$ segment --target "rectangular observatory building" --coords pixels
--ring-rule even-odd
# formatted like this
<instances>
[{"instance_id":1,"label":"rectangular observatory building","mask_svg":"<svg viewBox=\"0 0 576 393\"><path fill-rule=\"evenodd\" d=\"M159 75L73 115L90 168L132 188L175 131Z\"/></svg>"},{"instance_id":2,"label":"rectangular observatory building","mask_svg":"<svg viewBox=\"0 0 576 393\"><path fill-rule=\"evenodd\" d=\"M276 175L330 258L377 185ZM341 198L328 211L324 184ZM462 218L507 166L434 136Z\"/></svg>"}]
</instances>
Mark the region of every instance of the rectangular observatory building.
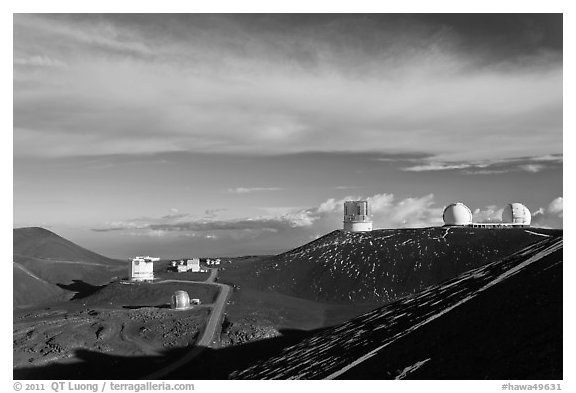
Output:
<instances>
[{"instance_id":1,"label":"rectangular observatory building","mask_svg":"<svg viewBox=\"0 0 576 393\"><path fill-rule=\"evenodd\" d=\"M365 232L372 231L372 219L369 213L368 204L368 200L360 200L356 201L344 201L344 214L343 229L347 232Z\"/></svg>"},{"instance_id":2,"label":"rectangular observatory building","mask_svg":"<svg viewBox=\"0 0 576 393\"><path fill-rule=\"evenodd\" d=\"M129 276L131 281L150 281L154 279L153 267L153 263L161 259L148 256L137 256L131 260L130 267L130 272Z\"/></svg>"}]
</instances>

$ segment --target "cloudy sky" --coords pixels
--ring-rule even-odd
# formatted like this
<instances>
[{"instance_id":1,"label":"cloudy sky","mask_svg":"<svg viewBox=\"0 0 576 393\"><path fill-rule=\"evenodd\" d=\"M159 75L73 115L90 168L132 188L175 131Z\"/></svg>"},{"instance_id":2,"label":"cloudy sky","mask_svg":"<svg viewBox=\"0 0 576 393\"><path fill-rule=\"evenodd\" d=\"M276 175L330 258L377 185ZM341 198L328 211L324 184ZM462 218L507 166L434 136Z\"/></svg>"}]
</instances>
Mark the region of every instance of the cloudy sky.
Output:
<instances>
[{"instance_id":1,"label":"cloudy sky","mask_svg":"<svg viewBox=\"0 0 576 393\"><path fill-rule=\"evenodd\" d=\"M349 198L369 198L376 228L440 225L443 206L461 200L473 210L477 220L498 220L501 209L509 202L524 202L533 213L536 226L562 227L563 204L562 173L562 15L375 15L221 15L41 15L19 14L14 16L14 226L44 226L92 250L114 257L148 254L164 257L272 253L292 248L341 226L342 201Z\"/></svg>"}]
</instances>

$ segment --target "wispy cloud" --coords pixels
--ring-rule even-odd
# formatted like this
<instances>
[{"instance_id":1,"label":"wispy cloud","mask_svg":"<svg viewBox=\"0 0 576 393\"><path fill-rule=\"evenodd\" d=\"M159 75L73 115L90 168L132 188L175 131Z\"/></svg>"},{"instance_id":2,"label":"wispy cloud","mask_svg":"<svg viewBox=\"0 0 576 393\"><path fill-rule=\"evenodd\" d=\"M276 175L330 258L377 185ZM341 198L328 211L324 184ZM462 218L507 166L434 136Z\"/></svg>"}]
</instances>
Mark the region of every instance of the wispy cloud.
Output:
<instances>
[{"instance_id":1,"label":"wispy cloud","mask_svg":"<svg viewBox=\"0 0 576 393\"><path fill-rule=\"evenodd\" d=\"M472 175L481 175L498 174L522 171L533 173L537 173L549 168L562 165L563 159L562 155L553 155L529 157L514 157L496 160L453 162L441 162L431 161L420 164L401 168L403 171L414 172L443 171L458 171L463 174Z\"/></svg>"},{"instance_id":2,"label":"wispy cloud","mask_svg":"<svg viewBox=\"0 0 576 393\"><path fill-rule=\"evenodd\" d=\"M503 169L501 170L467 170L462 172L462 174L469 175L491 175L508 173L511 171L508 169Z\"/></svg>"},{"instance_id":3,"label":"wispy cloud","mask_svg":"<svg viewBox=\"0 0 576 393\"><path fill-rule=\"evenodd\" d=\"M138 231L144 234L150 232L157 237L159 232L172 232L177 235L192 232L204 233L209 232L240 232L252 237L256 233L273 233L286 234L297 230L309 233L325 233L341 227L343 204L345 200L361 198L358 196L349 196L341 199L330 198L316 207L310 208L280 208L268 209L273 215L224 220L216 218L203 218L191 219L191 215L181 214L166 215L160 218L140 218L131 220L114 222L91 230L96 232L125 231L133 232ZM442 207L435 206L434 196L430 194L422 197L407 198L398 200L391 194L377 194L367 198L376 227L415 227L441 224Z\"/></svg>"},{"instance_id":4,"label":"wispy cloud","mask_svg":"<svg viewBox=\"0 0 576 393\"><path fill-rule=\"evenodd\" d=\"M209 254L230 255L236 252L252 254L256 252L278 252L298 246L334 230L342 228L343 201L351 199L361 199L360 195L351 195L344 198L330 198L314 207L283 207L263 209L269 213L261 216L245 217L232 219L197 217L190 216L182 218L178 217L143 218L109 223L92 230L105 236L108 231L113 238L118 239L118 235L133 239L146 238L159 249L167 244L180 244L179 252L167 248L167 253L197 253L199 244ZM367 198L369 202L374 222L374 228L399 228L441 226L443 206L438 205L433 194L400 199L391 194L376 194ZM555 228L562 228L563 200L560 196L546 206L533 211L532 226ZM475 222L497 222L501 220L503 206L487 206L482 208L476 208L473 213ZM138 240L138 249L149 246Z\"/></svg>"},{"instance_id":5,"label":"wispy cloud","mask_svg":"<svg viewBox=\"0 0 576 393\"><path fill-rule=\"evenodd\" d=\"M14 47L16 76L14 88L14 156L62 156L183 151L263 154L335 151L427 152L439 161L459 161L510 157L525 154L545 156L562 150L562 72L561 45L539 50L528 44L524 32L519 31L516 51L493 51L491 45L478 45L478 37L470 40L462 23L415 16L293 16L141 15L15 15ZM50 69L51 75L27 69L24 63L55 64L52 58L67 65L65 70ZM420 170L443 170L429 165ZM488 38L498 48L500 41Z\"/></svg>"},{"instance_id":6,"label":"wispy cloud","mask_svg":"<svg viewBox=\"0 0 576 393\"><path fill-rule=\"evenodd\" d=\"M22 58L22 57L14 59L14 65L19 66L44 67L53 68L66 68L67 64L64 62L54 58L48 56L42 55L36 55L28 57Z\"/></svg>"},{"instance_id":7,"label":"wispy cloud","mask_svg":"<svg viewBox=\"0 0 576 393\"><path fill-rule=\"evenodd\" d=\"M530 160L538 162L539 161L553 162L562 163L563 159L563 155L561 154L548 154L548 155L529 157Z\"/></svg>"},{"instance_id":8,"label":"wispy cloud","mask_svg":"<svg viewBox=\"0 0 576 393\"><path fill-rule=\"evenodd\" d=\"M546 165L540 164L527 164L523 165L520 165L518 168L527 172L536 173L540 172L541 171L546 168Z\"/></svg>"},{"instance_id":9,"label":"wispy cloud","mask_svg":"<svg viewBox=\"0 0 576 393\"><path fill-rule=\"evenodd\" d=\"M284 189L283 188L277 187L237 187L235 188L230 188L227 190L229 193L244 194L256 192L280 191Z\"/></svg>"},{"instance_id":10,"label":"wispy cloud","mask_svg":"<svg viewBox=\"0 0 576 393\"><path fill-rule=\"evenodd\" d=\"M205 213L205 218L209 219L213 219L217 217L219 212L220 213L229 210L224 208L223 208L220 208L216 209L209 209L205 210L204 215Z\"/></svg>"},{"instance_id":11,"label":"wispy cloud","mask_svg":"<svg viewBox=\"0 0 576 393\"><path fill-rule=\"evenodd\" d=\"M476 165L468 163L458 163L460 164L452 163L447 163L433 162L431 163L402 168L405 171L417 172L430 171L438 171L453 170L464 169L474 167L480 167Z\"/></svg>"}]
</instances>

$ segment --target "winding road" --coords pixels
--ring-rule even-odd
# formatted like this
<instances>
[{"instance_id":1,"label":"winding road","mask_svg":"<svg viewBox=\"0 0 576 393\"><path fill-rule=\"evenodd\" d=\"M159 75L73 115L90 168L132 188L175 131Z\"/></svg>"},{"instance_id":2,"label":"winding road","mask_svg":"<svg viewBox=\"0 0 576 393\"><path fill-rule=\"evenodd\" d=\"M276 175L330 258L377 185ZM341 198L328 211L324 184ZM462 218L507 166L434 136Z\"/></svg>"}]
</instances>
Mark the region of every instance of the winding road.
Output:
<instances>
[{"instance_id":1,"label":"winding road","mask_svg":"<svg viewBox=\"0 0 576 393\"><path fill-rule=\"evenodd\" d=\"M190 362L206 349L215 345L215 335L217 330L221 325L225 306L232 288L228 285L214 282L218 272L218 268L213 268L209 277L203 282L184 280L168 280L158 281L157 284L172 282L192 283L196 284L211 285L219 287L220 291L216 300L212 305L205 305L212 308L209 319L202 335L193 348L188 353L178 360L159 370L142 378L148 380L159 379Z\"/></svg>"}]
</instances>

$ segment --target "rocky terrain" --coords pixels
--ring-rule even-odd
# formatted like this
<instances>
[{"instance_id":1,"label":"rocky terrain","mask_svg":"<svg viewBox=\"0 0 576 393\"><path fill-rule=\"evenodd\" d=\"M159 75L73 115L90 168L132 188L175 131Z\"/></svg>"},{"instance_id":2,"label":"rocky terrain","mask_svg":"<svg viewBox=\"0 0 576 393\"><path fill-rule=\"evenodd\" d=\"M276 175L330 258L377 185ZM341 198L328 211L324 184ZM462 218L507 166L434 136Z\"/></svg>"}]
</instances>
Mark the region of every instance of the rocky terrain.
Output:
<instances>
[{"instance_id":1,"label":"rocky terrain","mask_svg":"<svg viewBox=\"0 0 576 393\"><path fill-rule=\"evenodd\" d=\"M232 296L227 299L221 331L218 320L214 349L195 348L219 289L211 283L187 282L205 279L207 274L166 275L160 271L153 283L125 283L118 278L127 271L127 263L110 260L85 250L48 231L31 228L15 236L14 272L13 359L15 379L136 379L168 367L166 378L313 379L328 378L395 379L415 378L430 379L481 379L562 378L562 231L530 228L493 230L464 228L435 228L387 230L351 234L337 231L289 252L276 256L240 258L223 265L217 281L232 285ZM181 288L203 303L188 312L169 309L170 295ZM175 361L195 351L198 355L191 363L174 368Z\"/></svg>"},{"instance_id":2,"label":"rocky terrain","mask_svg":"<svg viewBox=\"0 0 576 393\"><path fill-rule=\"evenodd\" d=\"M280 293L323 303L340 304L383 304L439 283L471 269L502 258L527 246L559 233L559 231L530 228L491 229L455 227L432 227L434 228L377 230L366 233L348 233L341 231L334 231L317 240L283 254L249 264L233 265L221 274L221 281L240 286Z\"/></svg>"},{"instance_id":3,"label":"rocky terrain","mask_svg":"<svg viewBox=\"0 0 576 393\"><path fill-rule=\"evenodd\" d=\"M287 347L274 356L266 357L244 369L231 373L231 377L246 379L401 379L410 378L435 379L562 379L562 238L552 237L546 240L528 247L506 258L469 271L445 282L377 309L336 327L324 329L310 334L296 344Z\"/></svg>"},{"instance_id":4,"label":"rocky terrain","mask_svg":"<svg viewBox=\"0 0 576 393\"><path fill-rule=\"evenodd\" d=\"M13 354L14 377L18 379L45 379L64 375L58 370L58 366L73 364L74 375L66 378L104 378L109 376L109 368L105 365L97 363L98 355L118 356L128 362L130 358L147 357L155 360L156 366L162 361L167 361L165 354L175 348L185 348L194 344L203 327L208 310L200 309L185 311L151 308L106 310L89 308L73 310L57 309L23 312L14 316L13 335ZM86 353L92 354L87 358L81 355Z\"/></svg>"},{"instance_id":5,"label":"rocky terrain","mask_svg":"<svg viewBox=\"0 0 576 393\"><path fill-rule=\"evenodd\" d=\"M14 377L31 379L62 378L86 379L112 377L117 373L125 377L138 378L179 356L181 352L193 347L204 329L210 309L203 304L212 304L218 293L217 287L195 282L187 282L194 274L176 277L182 281L159 279L151 283L128 282L119 279L128 272L128 262L112 260L89 251L49 231L39 228L14 229L14 261L14 280L13 355ZM202 304L186 311L177 311L169 308L171 297L176 290L186 290L192 298L199 298ZM204 274L196 279L206 279L208 275Z\"/></svg>"},{"instance_id":6,"label":"rocky terrain","mask_svg":"<svg viewBox=\"0 0 576 393\"><path fill-rule=\"evenodd\" d=\"M225 347L243 344L254 341L272 338L280 335L279 331L274 327L270 325L262 325L261 321L253 318L244 318L241 320L236 322L232 322L225 320L223 324L220 339L220 347Z\"/></svg>"}]
</instances>

